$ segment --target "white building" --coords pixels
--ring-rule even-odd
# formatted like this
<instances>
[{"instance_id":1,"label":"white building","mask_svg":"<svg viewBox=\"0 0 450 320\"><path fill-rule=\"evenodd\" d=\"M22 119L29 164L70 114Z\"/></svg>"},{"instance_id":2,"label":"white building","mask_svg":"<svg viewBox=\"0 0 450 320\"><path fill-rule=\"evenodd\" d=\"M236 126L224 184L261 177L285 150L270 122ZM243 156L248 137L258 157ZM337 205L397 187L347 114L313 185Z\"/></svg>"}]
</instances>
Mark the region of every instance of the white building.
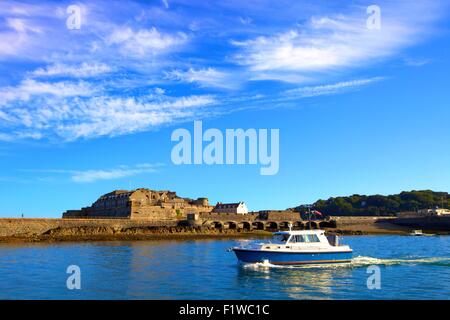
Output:
<instances>
[{"instance_id":1,"label":"white building","mask_svg":"<svg viewBox=\"0 0 450 320\"><path fill-rule=\"evenodd\" d=\"M217 213L223 213L242 214L246 214L248 213L248 209L245 203L244 202L234 203L229 203L225 204L221 202L217 203L212 212Z\"/></svg>"}]
</instances>

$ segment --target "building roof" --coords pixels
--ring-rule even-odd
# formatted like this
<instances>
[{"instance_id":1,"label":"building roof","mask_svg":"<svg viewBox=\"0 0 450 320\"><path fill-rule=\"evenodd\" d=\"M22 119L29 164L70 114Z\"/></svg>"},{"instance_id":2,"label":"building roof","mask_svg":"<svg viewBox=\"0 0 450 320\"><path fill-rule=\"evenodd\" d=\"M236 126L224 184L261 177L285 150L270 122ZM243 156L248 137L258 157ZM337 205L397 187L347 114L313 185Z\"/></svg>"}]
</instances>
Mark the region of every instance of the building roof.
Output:
<instances>
[{"instance_id":1,"label":"building roof","mask_svg":"<svg viewBox=\"0 0 450 320\"><path fill-rule=\"evenodd\" d=\"M239 207L239 205L243 204L243 202L239 202L237 203L217 203L215 207L216 208L220 209L227 208L235 208Z\"/></svg>"},{"instance_id":2,"label":"building roof","mask_svg":"<svg viewBox=\"0 0 450 320\"><path fill-rule=\"evenodd\" d=\"M131 192L132 191L124 190L115 190L111 192L110 192L99 197L99 199L105 199L110 197L114 197L122 195L130 194Z\"/></svg>"}]
</instances>

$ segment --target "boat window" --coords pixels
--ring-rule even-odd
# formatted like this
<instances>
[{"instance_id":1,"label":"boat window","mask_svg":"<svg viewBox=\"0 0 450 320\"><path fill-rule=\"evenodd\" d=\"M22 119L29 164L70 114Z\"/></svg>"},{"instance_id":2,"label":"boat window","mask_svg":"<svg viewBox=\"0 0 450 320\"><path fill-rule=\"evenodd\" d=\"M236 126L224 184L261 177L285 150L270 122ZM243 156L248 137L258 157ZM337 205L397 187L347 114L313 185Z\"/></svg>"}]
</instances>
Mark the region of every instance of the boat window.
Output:
<instances>
[{"instance_id":1,"label":"boat window","mask_svg":"<svg viewBox=\"0 0 450 320\"><path fill-rule=\"evenodd\" d=\"M310 242L308 243L315 242L320 242L319 238L314 234L309 234L311 235L307 235L303 236L305 237L305 242Z\"/></svg>"},{"instance_id":2,"label":"boat window","mask_svg":"<svg viewBox=\"0 0 450 320\"><path fill-rule=\"evenodd\" d=\"M295 237L295 241L298 243L302 243L305 242L304 237L301 235L296 235Z\"/></svg>"},{"instance_id":3,"label":"boat window","mask_svg":"<svg viewBox=\"0 0 450 320\"><path fill-rule=\"evenodd\" d=\"M287 234L278 234L280 235L275 235L273 239L275 241L273 242L280 243L286 243L287 239L288 241L289 235Z\"/></svg>"}]
</instances>

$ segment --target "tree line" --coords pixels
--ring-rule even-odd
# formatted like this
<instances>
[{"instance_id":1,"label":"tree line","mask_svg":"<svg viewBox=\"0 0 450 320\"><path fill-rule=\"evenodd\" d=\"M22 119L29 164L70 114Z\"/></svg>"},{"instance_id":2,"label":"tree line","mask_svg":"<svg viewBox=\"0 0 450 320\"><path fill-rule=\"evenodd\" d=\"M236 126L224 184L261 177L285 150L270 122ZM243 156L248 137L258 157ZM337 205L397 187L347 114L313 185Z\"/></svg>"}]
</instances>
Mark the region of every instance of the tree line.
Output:
<instances>
[{"instance_id":1,"label":"tree line","mask_svg":"<svg viewBox=\"0 0 450 320\"><path fill-rule=\"evenodd\" d=\"M416 211L421 209L436 208L450 208L450 195L446 192L436 192L429 190L412 191L402 192L398 194L385 196L381 195L360 195L356 194L351 196L339 197L332 197L326 200L318 200L312 205L312 209L320 211L323 215L330 216L336 215L341 216L392 216L399 212L412 211ZM303 213L307 213L309 205L301 205L291 209Z\"/></svg>"}]
</instances>

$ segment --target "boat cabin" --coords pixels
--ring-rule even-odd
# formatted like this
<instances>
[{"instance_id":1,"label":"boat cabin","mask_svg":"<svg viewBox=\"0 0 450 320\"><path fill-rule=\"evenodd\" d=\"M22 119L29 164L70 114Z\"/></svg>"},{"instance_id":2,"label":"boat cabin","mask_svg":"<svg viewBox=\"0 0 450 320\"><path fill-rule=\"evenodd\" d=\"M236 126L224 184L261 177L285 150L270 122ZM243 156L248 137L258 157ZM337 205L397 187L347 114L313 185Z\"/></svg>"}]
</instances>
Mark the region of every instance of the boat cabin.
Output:
<instances>
[{"instance_id":1,"label":"boat cabin","mask_svg":"<svg viewBox=\"0 0 450 320\"><path fill-rule=\"evenodd\" d=\"M271 243L275 244L286 245L293 245L310 244L308 245L318 244L335 246L339 246L337 236L332 235L327 237L323 230L301 230L299 231L285 231L275 232L272 239Z\"/></svg>"}]
</instances>

